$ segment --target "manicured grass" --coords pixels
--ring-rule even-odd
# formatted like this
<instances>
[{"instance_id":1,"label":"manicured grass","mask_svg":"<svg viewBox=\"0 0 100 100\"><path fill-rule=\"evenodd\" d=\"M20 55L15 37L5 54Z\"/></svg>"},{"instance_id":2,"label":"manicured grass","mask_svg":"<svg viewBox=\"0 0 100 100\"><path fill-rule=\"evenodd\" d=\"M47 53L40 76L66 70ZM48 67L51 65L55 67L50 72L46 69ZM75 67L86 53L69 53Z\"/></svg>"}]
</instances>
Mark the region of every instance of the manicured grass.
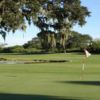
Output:
<instances>
[{"instance_id":1,"label":"manicured grass","mask_svg":"<svg viewBox=\"0 0 100 100\"><path fill-rule=\"evenodd\" d=\"M0 100L100 100L100 55L93 55L83 61L84 59L84 55L80 54L46 54L44 55L0 55L1 58L13 59L22 60L44 59L58 59L56 60L63 59L72 60L72 62L60 63L46 63L26 64L0 64ZM85 63L85 69L86 70L82 71L82 65L84 61Z\"/></svg>"}]
</instances>

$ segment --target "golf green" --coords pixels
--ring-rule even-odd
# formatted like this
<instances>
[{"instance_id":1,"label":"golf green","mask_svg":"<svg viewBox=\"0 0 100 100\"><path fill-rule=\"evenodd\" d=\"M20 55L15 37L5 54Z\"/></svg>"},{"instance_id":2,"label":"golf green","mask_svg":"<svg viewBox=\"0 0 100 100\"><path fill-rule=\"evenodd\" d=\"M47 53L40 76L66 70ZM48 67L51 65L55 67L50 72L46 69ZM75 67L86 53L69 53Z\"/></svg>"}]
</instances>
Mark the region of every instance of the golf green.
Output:
<instances>
[{"instance_id":1,"label":"golf green","mask_svg":"<svg viewBox=\"0 0 100 100\"><path fill-rule=\"evenodd\" d=\"M5 58L11 60L22 60L29 61L34 59L55 60L70 60L70 62L58 63L60 62L54 63L45 63L25 64L0 64L0 100L100 100L100 55L92 55L88 58L84 58L84 55L80 54L71 54L68 53L64 54L59 54L31 55L0 55L1 58ZM82 70L83 64L84 62L84 70Z\"/></svg>"}]
</instances>

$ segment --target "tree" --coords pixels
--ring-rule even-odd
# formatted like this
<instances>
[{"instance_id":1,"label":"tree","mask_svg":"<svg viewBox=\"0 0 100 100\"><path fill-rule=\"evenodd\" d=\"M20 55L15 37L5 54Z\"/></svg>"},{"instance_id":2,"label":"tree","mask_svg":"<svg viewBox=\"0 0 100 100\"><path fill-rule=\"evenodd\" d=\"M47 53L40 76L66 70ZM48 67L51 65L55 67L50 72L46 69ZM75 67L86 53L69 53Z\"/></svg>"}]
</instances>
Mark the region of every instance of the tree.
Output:
<instances>
[{"instance_id":1,"label":"tree","mask_svg":"<svg viewBox=\"0 0 100 100\"><path fill-rule=\"evenodd\" d=\"M38 33L38 36L41 42L42 48L43 49L45 49L47 51L51 49L52 51L55 47L56 49L56 37L55 39L56 35L54 32L50 31L42 31Z\"/></svg>"},{"instance_id":2,"label":"tree","mask_svg":"<svg viewBox=\"0 0 100 100\"><path fill-rule=\"evenodd\" d=\"M33 48L40 49L41 48L41 44L39 38L35 37L33 38L31 38L33 39L29 41L22 46L26 49Z\"/></svg>"},{"instance_id":3,"label":"tree","mask_svg":"<svg viewBox=\"0 0 100 100\"><path fill-rule=\"evenodd\" d=\"M2 52L3 48L8 44L2 43L0 43L0 52Z\"/></svg>"},{"instance_id":4,"label":"tree","mask_svg":"<svg viewBox=\"0 0 100 100\"><path fill-rule=\"evenodd\" d=\"M27 20L30 25L33 21L33 23L40 28L41 32L42 35L39 36L45 35L43 36L46 37L42 39L51 38L52 42L50 44L53 49L55 47L57 42L59 42L61 46L65 49L65 41L67 40L69 32L70 32L71 27L73 27L73 25L78 24L82 26L83 25L86 23L85 18L86 17L90 15L90 13L86 7L82 6L80 0L1 0L0 3L0 33L4 38L4 40L6 36L6 32L8 32L12 30L13 32L18 29L20 28L24 30L26 29L25 19L26 20ZM53 30L52 31L52 32L49 31Z\"/></svg>"},{"instance_id":5,"label":"tree","mask_svg":"<svg viewBox=\"0 0 100 100\"><path fill-rule=\"evenodd\" d=\"M98 40L94 40L89 48L91 52L98 53L100 53L100 39L96 39Z\"/></svg>"},{"instance_id":6,"label":"tree","mask_svg":"<svg viewBox=\"0 0 100 100\"><path fill-rule=\"evenodd\" d=\"M67 38L68 40L68 35L70 32L71 27L73 27L73 25L77 24L77 23L82 26L83 25L86 23L85 18L85 17L90 15L90 13L86 7L82 6L80 0L48 0L48 1L44 3L41 7L40 12L38 16L38 20L34 23L42 30L40 31L42 32L38 33L43 35L40 35L42 39L48 38L49 37L50 39L49 31L52 31L51 34L53 33L54 34L53 36L55 37L52 37L56 40L56 44L58 41L59 43L64 50L65 50L65 45ZM48 43L48 46L49 44L46 40L46 44ZM48 36L46 35L44 34L48 34Z\"/></svg>"},{"instance_id":7,"label":"tree","mask_svg":"<svg viewBox=\"0 0 100 100\"><path fill-rule=\"evenodd\" d=\"M15 32L18 28L19 29L25 30L26 28L25 20L27 20L30 25L31 19L33 19L33 16L35 19L36 13L37 13L42 2L45 2L45 0L0 0L0 33L3 37L5 40L6 34L7 32L11 31Z\"/></svg>"},{"instance_id":8,"label":"tree","mask_svg":"<svg viewBox=\"0 0 100 100\"><path fill-rule=\"evenodd\" d=\"M66 43L68 48L80 48L81 49L86 48L90 46L92 42L92 37L86 34L83 34L73 31L72 30L71 35L68 40L67 43Z\"/></svg>"}]
</instances>

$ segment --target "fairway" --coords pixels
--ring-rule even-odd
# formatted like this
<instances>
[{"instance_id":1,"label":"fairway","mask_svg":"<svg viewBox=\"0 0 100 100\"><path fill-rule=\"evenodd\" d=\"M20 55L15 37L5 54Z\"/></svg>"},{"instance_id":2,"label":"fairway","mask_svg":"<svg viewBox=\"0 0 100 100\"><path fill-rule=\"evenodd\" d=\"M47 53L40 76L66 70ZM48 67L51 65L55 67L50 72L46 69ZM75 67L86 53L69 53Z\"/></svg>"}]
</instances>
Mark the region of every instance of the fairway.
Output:
<instances>
[{"instance_id":1,"label":"fairway","mask_svg":"<svg viewBox=\"0 0 100 100\"><path fill-rule=\"evenodd\" d=\"M57 63L44 63L26 64L0 64L0 100L100 100L100 55L93 55L90 57L85 59L85 68L83 72L82 70L82 66L84 58L84 55L80 54L67 53L65 54L58 54L30 55L0 55L0 58L14 59L21 60L31 60L36 59L53 60L57 59L58 60L68 60L71 62Z\"/></svg>"}]
</instances>

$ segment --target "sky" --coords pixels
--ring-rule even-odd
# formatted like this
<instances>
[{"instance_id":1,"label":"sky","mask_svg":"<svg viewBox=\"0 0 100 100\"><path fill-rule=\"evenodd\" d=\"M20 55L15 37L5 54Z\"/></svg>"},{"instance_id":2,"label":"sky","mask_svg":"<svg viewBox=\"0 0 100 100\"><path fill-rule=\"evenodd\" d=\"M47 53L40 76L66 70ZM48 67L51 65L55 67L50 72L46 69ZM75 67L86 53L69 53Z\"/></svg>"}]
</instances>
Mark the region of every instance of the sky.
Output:
<instances>
[{"instance_id":1,"label":"sky","mask_svg":"<svg viewBox=\"0 0 100 100\"><path fill-rule=\"evenodd\" d=\"M76 31L84 34L88 34L94 38L95 39L96 38L100 38L100 21L99 23L100 17L100 0L81 0L82 4L82 5L86 6L91 13L91 16L86 19L87 23L82 27L81 27L77 25L74 27L74 31L75 29Z\"/></svg>"},{"instance_id":2,"label":"sky","mask_svg":"<svg viewBox=\"0 0 100 100\"><path fill-rule=\"evenodd\" d=\"M86 6L91 13L91 16L87 18L86 19L87 23L82 27L81 27L78 25L74 26L72 30L76 31L83 34L89 34L93 39L100 38L100 21L99 23L100 15L100 0L81 0L83 6ZM40 31L36 26L32 25L30 25L29 27L28 25L26 32L20 31L22 30L18 30L13 34L12 32L8 33L5 42L2 37L1 35L0 37L0 43L4 43L8 45L5 46L7 46L22 45L33 38L34 37L36 37L38 32Z\"/></svg>"}]
</instances>

